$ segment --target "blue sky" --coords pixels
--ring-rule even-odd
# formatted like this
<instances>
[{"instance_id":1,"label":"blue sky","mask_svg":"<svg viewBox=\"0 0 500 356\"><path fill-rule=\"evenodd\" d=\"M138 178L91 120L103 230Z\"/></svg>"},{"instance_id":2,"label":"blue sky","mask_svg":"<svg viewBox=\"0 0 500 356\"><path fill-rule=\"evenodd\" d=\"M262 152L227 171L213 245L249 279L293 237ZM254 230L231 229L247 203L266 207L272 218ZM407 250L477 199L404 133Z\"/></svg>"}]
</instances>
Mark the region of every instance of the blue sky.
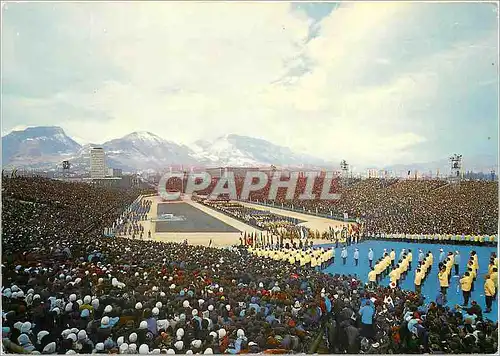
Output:
<instances>
[{"instance_id":1,"label":"blue sky","mask_svg":"<svg viewBox=\"0 0 500 356\"><path fill-rule=\"evenodd\" d=\"M138 3L6 3L2 9L2 86L2 133L27 126L59 125L80 142L102 142L138 130L151 131L166 139L187 144L203 137L211 138L229 133L258 137L324 158L341 156L351 161L377 165L438 160L458 151L465 156L498 155L498 13L495 5L483 3L275 3Z\"/></svg>"}]
</instances>

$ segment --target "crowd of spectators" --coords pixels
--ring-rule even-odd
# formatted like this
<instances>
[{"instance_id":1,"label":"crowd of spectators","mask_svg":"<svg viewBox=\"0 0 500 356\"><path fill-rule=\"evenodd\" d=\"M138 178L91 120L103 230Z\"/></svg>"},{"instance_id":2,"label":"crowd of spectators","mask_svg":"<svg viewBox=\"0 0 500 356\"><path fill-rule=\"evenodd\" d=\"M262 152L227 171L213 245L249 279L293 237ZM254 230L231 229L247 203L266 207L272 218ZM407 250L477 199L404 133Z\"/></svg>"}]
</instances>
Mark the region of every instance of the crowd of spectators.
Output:
<instances>
[{"instance_id":1,"label":"crowd of spectators","mask_svg":"<svg viewBox=\"0 0 500 356\"><path fill-rule=\"evenodd\" d=\"M285 188L278 189L276 199L269 200L271 181L262 189L250 192L248 200L291 208L295 210L328 215L342 219L345 213L351 218L362 218L366 223L366 232L370 234L381 233L431 234L469 234L474 235L493 234L497 232L498 203L498 181L485 181L465 180L455 184L441 179L430 179L424 180L385 178L351 179L345 180L338 178L333 179L329 192L340 194L340 200L319 200L323 188L324 178L316 177L312 192L314 199L304 200L298 198L306 189L307 178L300 176L292 199L287 199ZM236 177L236 193L239 198L242 192L244 177ZM211 193L219 180L214 177L209 187L198 193L202 195ZM183 185L177 180L173 180L169 189L180 190Z\"/></svg>"},{"instance_id":2,"label":"crowd of spectators","mask_svg":"<svg viewBox=\"0 0 500 356\"><path fill-rule=\"evenodd\" d=\"M116 220L140 193L86 185L28 178L16 178L3 183L2 253L2 351L20 353L66 354L87 353L158 354L278 353L432 353L495 353L498 347L498 326L484 317L480 308L467 312L437 304L414 292L378 286L371 290L355 275L329 275L307 267L255 256L241 245L223 249L128 239L102 237L103 227Z\"/></svg>"},{"instance_id":3,"label":"crowd of spectators","mask_svg":"<svg viewBox=\"0 0 500 356\"><path fill-rule=\"evenodd\" d=\"M493 234L497 232L498 203L498 183L483 181L464 181L457 184L449 184L445 181L439 180L389 180L372 178L346 184L344 187L340 186L339 191L342 199L329 201L311 200L287 200L282 196L275 200L266 202L279 205L284 204L287 208L293 205L295 209L343 217L346 212L349 218L362 218L366 223L365 228L367 234L386 233L427 234L469 234L474 235ZM261 195L261 200L265 200L265 196Z\"/></svg>"},{"instance_id":4,"label":"crowd of spectators","mask_svg":"<svg viewBox=\"0 0 500 356\"><path fill-rule=\"evenodd\" d=\"M115 220L134 200L143 191L136 189L127 190L116 188L108 188L81 183L71 183L43 178L27 178L23 177L13 178L4 177L2 183L2 243L3 257L12 258L10 252L19 251L23 253L31 251L35 248L46 249L42 242L45 238L64 238L70 236L76 236L87 235L95 232L95 236L100 236L106 227L110 226Z\"/></svg>"}]
</instances>

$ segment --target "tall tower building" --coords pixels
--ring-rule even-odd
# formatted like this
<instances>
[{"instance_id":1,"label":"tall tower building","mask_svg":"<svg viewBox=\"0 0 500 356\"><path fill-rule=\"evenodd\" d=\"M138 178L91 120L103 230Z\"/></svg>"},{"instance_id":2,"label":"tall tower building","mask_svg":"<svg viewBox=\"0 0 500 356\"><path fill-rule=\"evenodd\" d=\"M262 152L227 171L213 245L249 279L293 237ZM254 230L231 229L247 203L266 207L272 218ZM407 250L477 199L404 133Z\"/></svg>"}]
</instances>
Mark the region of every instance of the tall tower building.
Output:
<instances>
[{"instance_id":1,"label":"tall tower building","mask_svg":"<svg viewBox=\"0 0 500 356\"><path fill-rule=\"evenodd\" d=\"M91 148L90 156L91 178L104 178L107 172L106 168L105 159L105 153L102 147Z\"/></svg>"}]
</instances>

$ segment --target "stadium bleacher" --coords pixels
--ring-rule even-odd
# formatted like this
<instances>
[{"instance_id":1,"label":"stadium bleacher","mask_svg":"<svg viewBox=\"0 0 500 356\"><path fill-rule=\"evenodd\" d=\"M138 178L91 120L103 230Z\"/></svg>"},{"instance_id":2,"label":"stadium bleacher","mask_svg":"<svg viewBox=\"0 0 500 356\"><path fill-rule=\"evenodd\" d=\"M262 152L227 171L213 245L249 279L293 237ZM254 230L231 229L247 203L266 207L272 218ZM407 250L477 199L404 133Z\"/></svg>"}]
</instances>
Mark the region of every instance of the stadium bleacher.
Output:
<instances>
[{"instance_id":1,"label":"stadium bleacher","mask_svg":"<svg viewBox=\"0 0 500 356\"><path fill-rule=\"evenodd\" d=\"M366 276L359 273L352 261L354 254L365 244L387 242L376 240L349 246L348 267L337 267L342 260L343 247L326 246L337 258L333 264L331 252L318 246L272 250L261 247L237 245L223 249L172 243L103 237L103 229L119 220L139 195L149 193L140 190L97 187L81 183L66 183L45 178L4 178L2 189L2 349L11 353L73 354L78 353L203 354L238 353L494 353L498 348L498 328L496 318L475 296L468 306L459 307L440 296L438 288L426 297L403 283L397 288L384 283L368 286ZM389 239L398 234L415 235L495 235L498 215L497 183L465 182L454 188L435 182L425 182L365 180L354 182L342 192L342 199L337 202L306 201L301 203L313 208L364 218L366 233L375 238ZM476 276L475 287L497 305L496 284L491 279L498 262L481 254L476 262L472 256L471 266ZM474 248L464 243L461 266L468 264L469 252ZM256 212L233 205L240 213L250 215ZM362 250L360 264L367 265L367 250ZM139 204L134 205L139 215L149 207ZM257 191L250 199L263 201L263 197ZM413 253L414 270L419 257L416 249ZM275 201L285 203L281 191ZM435 254L433 270L437 268L439 256ZM400 242L419 247L411 241ZM377 259L383 256L381 251L377 251ZM406 264L409 255L402 255ZM438 278L430 273L427 278Z\"/></svg>"}]
</instances>

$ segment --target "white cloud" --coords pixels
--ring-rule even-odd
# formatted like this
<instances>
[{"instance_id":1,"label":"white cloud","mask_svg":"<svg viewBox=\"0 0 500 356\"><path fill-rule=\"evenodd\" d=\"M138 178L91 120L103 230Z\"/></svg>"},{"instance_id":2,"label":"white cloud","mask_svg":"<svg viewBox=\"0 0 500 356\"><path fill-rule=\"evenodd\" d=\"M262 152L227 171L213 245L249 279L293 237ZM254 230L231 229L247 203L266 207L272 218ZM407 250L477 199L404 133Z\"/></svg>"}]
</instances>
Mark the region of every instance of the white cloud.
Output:
<instances>
[{"instance_id":1,"label":"white cloud","mask_svg":"<svg viewBox=\"0 0 500 356\"><path fill-rule=\"evenodd\" d=\"M51 117L51 124L60 124L68 133L88 142L100 142L138 130L148 130L168 139L185 143L201 138L233 133L264 138L286 146L328 159L344 158L368 164L393 163L408 159L428 159L429 152L416 150L417 145L432 139L428 127L434 123L432 108L445 94L459 101L467 97L470 87L497 83L477 61L478 53L485 58L496 52L496 31L489 28L476 33L469 28L491 19L468 17L431 4L387 3L347 3L320 21L318 36L306 43L311 20L299 12L292 12L288 3L136 3L77 3L53 5L62 20L54 22L62 38L69 45L67 52L85 47L85 58L76 58L70 70L85 70L80 65L86 62L97 61L115 68L120 78L105 72L92 75L94 90L83 90L77 82L47 99L6 98L10 108L23 108L27 118ZM305 74L287 74L295 67L308 69ZM460 26L464 27L460 33L475 33L465 39L459 36ZM63 114L56 108L71 108L71 113ZM15 51L15 41L10 38L9 51ZM58 62L58 53L54 47L54 61ZM458 65L462 71L458 76L454 69ZM7 54L12 61L16 59L12 52Z\"/></svg>"}]
</instances>

